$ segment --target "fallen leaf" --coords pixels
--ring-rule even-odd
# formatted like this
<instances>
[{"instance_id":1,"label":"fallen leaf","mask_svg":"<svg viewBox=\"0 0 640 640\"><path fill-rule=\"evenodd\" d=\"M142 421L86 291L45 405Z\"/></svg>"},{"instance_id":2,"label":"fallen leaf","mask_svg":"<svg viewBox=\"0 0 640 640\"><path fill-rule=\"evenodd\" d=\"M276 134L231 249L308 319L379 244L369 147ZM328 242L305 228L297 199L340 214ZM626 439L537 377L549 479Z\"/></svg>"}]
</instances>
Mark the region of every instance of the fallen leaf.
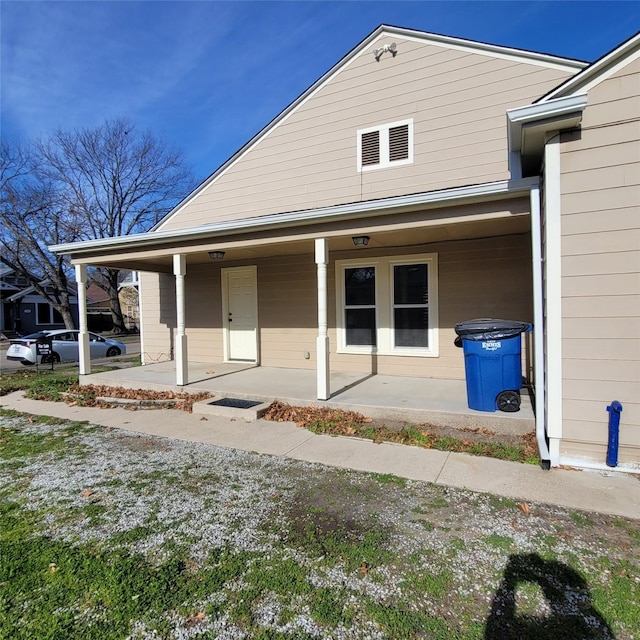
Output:
<instances>
[{"instance_id":1,"label":"fallen leaf","mask_svg":"<svg viewBox=\"0 0 640 640\"><path fill-rule=\"evenodd\" d=\"M531 513L529 508L527 504L523 502L524 503L519 503L518 506L523 513L527 515L528 515Z\"/></svg>"},{"instance_id":2,"label":"fallen leaf","mask_svg":"<svg viewBox=\"0 0 640 640\"><path fill-rule=\"evenodd\" d=\"M58 566L54 563L50 563L49 566L49 571L52 573L54 573L58 571Z\"/></svg>"},{"instance_id":3,"label":"fallen leaf","mask_svg":"<svg viewBox=\"0 0 640 640\"><path fill-rule=\"evenodd\" d=\"M85 489L83 491L82 489L81 495L86 498L87 497L89 497L95 493L95 490Z\"/></svg>"},{"instance_id":4,"label":"fallen leaf","mask_svg":"<svg viewBox=\"0 0 640 640\"><path fill-rule=\"evenodd\" d=\"M200 419L200 421L209 421L207 420L209 419L204 416L203 415Z\"/></svg>"},{"instance_id":5,"label":"fallen leaf","mask_svg":"<svg viewBox=\"0 0 640 640\"><path fill-rule=\"evenodd\" d=\"M365 575L369 573L369 567L368 563L364 562L363 562L359 570L361 573L365 574Z\"/></svg>"}]
</instances>

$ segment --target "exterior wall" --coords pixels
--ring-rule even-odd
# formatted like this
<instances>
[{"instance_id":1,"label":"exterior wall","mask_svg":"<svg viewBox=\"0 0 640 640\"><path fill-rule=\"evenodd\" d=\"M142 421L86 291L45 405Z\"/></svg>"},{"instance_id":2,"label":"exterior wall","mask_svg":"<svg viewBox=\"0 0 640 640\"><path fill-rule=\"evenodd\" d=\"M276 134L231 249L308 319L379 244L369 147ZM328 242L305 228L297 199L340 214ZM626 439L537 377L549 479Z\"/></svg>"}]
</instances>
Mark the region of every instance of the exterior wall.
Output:
<instances>
[{"instance_id":1,"label":"exterior wall","mask_svg":"<svg viewBox=\"0 0 640 640\"><path fill-rule=\"evenodd\" d=\"M395 36L373 42L242 156L162 226L163 231L257 216L334 205L505 179L509 178L505 110L531 102L569 76L570 72L467 50L455 50L422 41ZM414 121L414 162L404 166L357 172L357 130L410 118ZM374 47L397 41L398 55L385 55L377 63L372 54Z\"/></svg>"},{"instance_id":2,"label":"exterior wall","mask_svg":"<svg viewBox=\"0 0 640 640\"><path fill-rule=\"evenodd\" d=\"M140 309L142 325L141 343L143 364L150 364L173 359L174 354L174 336L177 325L176 316L175 281L173 275L150 273L140 273Z\"/></svg>"},{"instance_id":3,"label":"exterior wall","mask_svg":"<svg viewBox=\"0 0 640 640\"><path fill-rule=\"evenodd\" d=\"M37 323L37 307L38 301L42 302L42 298L34 296L30 296L34 301L23 300L18 303L16 312L17 314L15 325L15 330L21 334L26 335L43 330L52 330L65 328L64 322L58 323L51 323L41 324ZM77 327L78 325L78 307L76 303L71 303L71 313ZM13 327L8 327L8 329L13 329Z\"/></svg>"},{"instance_id":4,"label":"exterior wall","mask_svg":"<svg viewBox=\"0 0 640 640\"><path fill-rule=\"evenodd\" d=\"M438 243L381 251L367 250L366 257L437 252L439 265L439 357L377 356L374 361L371 356L337 353L335 271L335 259L362 258L365 254L358 251L331 253L328 278L329 288L329 328L332 370L401 375L464 379L463 351L453 345L455 323L475 317L502 317L532 321L532 307L530 240L529 233L494 238ZM224 263L225 268L257 263L258 283L258 316L261 365L265 366L312 369L316 367L317 303L316 268L313 253L302 255L263 259L253 262ZM220 264L195 265L187 270L187 309L186 328L190 361L219 362L223 360ZM144 275L142 291L145 363L165 358L170 349L170 338L175 322L175 310L167 307L159 314L153 309L161 303L156 293L158 276ZM146 284L152 277L156 280L156 289ZM162 276L167 279L166 288L172 287L171 276ZM163 304L175 304L167 294Z\"/></svg>"},{"instance_id":5,"label":"exterior wall","mask_svg":"<svg viewBox=\"0 0 640 640\"><path fill-rule=\"evenodd\" d=\"M619 462L638 462L640 458L640 217L638 208L640 201L640 59L590 90L581 131L563 135L561 147L562 233L563 396L563 436L560 455L575 457L587 457L604 462L606 455L608 414L605 406L618 399L622 405Z\"/></svg>"}]
</instances>

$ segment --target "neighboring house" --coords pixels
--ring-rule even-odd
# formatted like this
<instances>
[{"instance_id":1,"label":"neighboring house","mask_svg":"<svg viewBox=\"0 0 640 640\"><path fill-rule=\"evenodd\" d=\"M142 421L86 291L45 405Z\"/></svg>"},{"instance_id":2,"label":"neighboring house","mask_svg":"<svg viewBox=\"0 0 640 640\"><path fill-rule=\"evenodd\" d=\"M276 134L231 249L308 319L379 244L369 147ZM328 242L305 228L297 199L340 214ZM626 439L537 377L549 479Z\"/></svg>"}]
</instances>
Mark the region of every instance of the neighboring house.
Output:
<instances>
[{"instance_id":1,"label":"neighboring house","mask_svg":"<svg viewBox=\"0 0 640 640\"><path fill-rule=\"evenodd\" d=\"M463 355L454 345L454 324L481 316L533 321L533 338L524 340L523 373L535 386L537 431L544 436L540 454L554 465L605 459L607 404L616 399L624 405L620 463L640 463L639 226L639 36L633 38L592 65L563 58L381 25L225 163L149 233L59 246L53 250L71 255L79 282L86 279L86 266L97 265L140 270L141 281L142 350L145 362L175 359L177 385L188 384L186 359L203 362L246 361L268 366L316 369L319 401L329 398L329 370L464 379Z\"/></svg>"},{"instance_id":2,"label":"neighboring house","mask_svg":"<svg viewBox=\"0 0 640 640\"><path fill-rule=\"evenodd\" d=\"M113 327L110 296L100 285L91 280L86 291L87 299L92 301L87 303L88 327L89 331L111 331ZM125 326L128 331L135 332L139 330L139 299L138 288L139 284L138 275L136 271L125 273L122 281L118 286L118 294L123 315Z\"/></svg>"},{"instance_id":3,"label":"neighboring house","mask_svg":"<svg viewBox=\"0 0 640 640\"><path fill-rule=\"evenodd\" d=\"M0 264L0 332L6 332L10 334L15 333L16 305L12 303L6 302L8 297L18 292L28 284L25 280L19 284L18 279L11 268Z\"/></svg>"},{"instance_id":4,"label":"neighboring house","mask_svg":"<svg viewBox=\"0 0 640 640\"><path fill-rule=\"evenodd\" d=\"M0 268L0 289L1 299L0 332L11 334L27 335L43 329L56 329L65 328L62 317L43 296L35 292L34 287L28 285L28 281L24 277L16 275L11 268L4 266ZM75 287L69 290L72 295L71 302L71 310L75 320L78 321L78 309ZM43 283L47 290L52 291L51 287L45 283Z\"/></svg>"},{"instance_id":5,"label":"neighboring house","mask_svg":"<svg viewBox=\"0 0 640 640\"><path fill-rule=\"evenodd\" d=\"M139 298L139 275L137 271L131 271L125 277L119 285L119 295L121 307L125 318L125 325L128 331L133 332L139 331L140 327Z\"/></svg>"},{"instance_id":6,"label":"neighboring house","mask_svg":"<svg viewBox=\"0 0 640 640\"><path fill-rule=\"evenodd\" d=\"M102 287L92 281L87 288L86 292L87 298L87 312L88 330L96 332L109 331L113 328L113 324L111 311L110 296Z\"/></svg>"}]
</instances>

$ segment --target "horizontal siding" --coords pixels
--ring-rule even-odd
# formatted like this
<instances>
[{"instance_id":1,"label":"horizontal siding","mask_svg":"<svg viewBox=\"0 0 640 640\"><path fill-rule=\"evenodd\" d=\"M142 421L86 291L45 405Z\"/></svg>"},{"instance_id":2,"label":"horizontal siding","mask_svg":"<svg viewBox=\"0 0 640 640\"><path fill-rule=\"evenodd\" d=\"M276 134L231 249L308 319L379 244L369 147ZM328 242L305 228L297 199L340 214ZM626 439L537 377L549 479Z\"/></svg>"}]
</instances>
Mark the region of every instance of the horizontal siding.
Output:
<instances>
[{"instance_id":1,"label":"horizontal siding","mask_svg":"<svg viewBox=\"0 0 640 640\"><path fill-rule=\"evenodd\" d=\"M590 436L590 439L578 440L566 439L562 441L560 448L560 455L566 457L587 459L604 464L606 460L607 442L601 439ZM640 447L621 443L619 448L618 459L618 464L636 464L640 456ZM574 423L569 423L571 427Z\"/></svg>"},{"instance_id":2,"label":"horizontal siding","mask_svg":"<svg viewBox=\"0 0 640 640\"><path fill-rule=\"evenodd\" d=\"M564 299L571 297L582 296L593 296L595 297L613 295L625 295L636 296L639 286L640 278L636 272L623 273L616 272L608 274L602 274L584 275L576 274L571 277L564 277L562 280L562 293Z\"/></svg>"},{"instance_id":3,"label":"horizontal siding","mask_svg":"<svg viewBox=\"0 0 640 640\"><path fill-rule=\"evenodd\" d=\"M595 211L581 212L575 215L564 214L562 220L563 245L566 247L571 240L570 236L577 234L584 234L585 230L591 233L609 232L619 230L625 230L635 233L637 230L639 212L637 206L626 208L616 208L614 215L603 215L601 211Z\"/></svg>"},{"instance_id":4,"label":"horizontal siding","mask_svg":"<svg viewBox=\"0 0 640 640\"><path fill-rule=\"evenodd\" d=\"M469 52L459 51L394 37L400 51L396 57L384 57L378 64L369 51L362 52L310 99L302 105L161 228L168 230L243 218L504 179L508 177L505 109L529 103L567 77L565 72ZM414 119L414 162L405 166L358 173L356 157L356 131L361 128L406 119Z\"/></svg>"},{"instance_id":5,"label":"horizontal siding","mask_svg":"<svg viewBox=\"0 0 640 640\"><path fill-rule=\"evenodd\" d=\"M140 299L142 331L142 364L149 364L173 359L173 331L176 325L174 285L173 278L165 275L152 273L140 273Z\"/></svg>"},{"instance_id":6,"label":"horizontal siding","mask_svg":"<svg viewBox=\"0 0 640 640\"><path fill-rule=\"evenodd\" d=\"M640 462L640 213L640 63L635 62L590 90L580 132L563 136L561 163L562 214L563 378L563 440L560 448L563 455L594 458L603 462L606 454L608 414L605 407L615 399L622 403L619 462Z\"/></svg>"},{"instance_id":7,"label":"horizontal siding","mask_svg":"<svg viewBox=\"0 0 640 640\"><path fill-rule=\"evenodd\" d=\"M332 370L401 375L456 379L464 379L464 361L462 351L454 346L454 324L479 316L505 317L530 321L532 316L530 258L530 239L528 233L497 238L445 242L390 250L368 250L367 256L437 253L439 266L439 332L440 354L437 358L397 356L365 356L335 352L337 342L334 255L329 266L329 332ZM316 365L317 307L316 267L313 254L257 260L260 361L265 366L314 369ZM185 277L187 305L186 324L189 360L214 363L223 361L223 348L220 264L192 266ZM143 297L145 348L153 359L169 351L175 324L175 301L172 293L163 300L163 313L153 309L162 302L157 294ZM362 257L362 251L340 252L340 259ZM172 292L174 285L172 276L164 276L164 285ZM225 263L225 268L248 263ZM157 282L158 276L150 276Z\"/></svg>"}]
</instances>

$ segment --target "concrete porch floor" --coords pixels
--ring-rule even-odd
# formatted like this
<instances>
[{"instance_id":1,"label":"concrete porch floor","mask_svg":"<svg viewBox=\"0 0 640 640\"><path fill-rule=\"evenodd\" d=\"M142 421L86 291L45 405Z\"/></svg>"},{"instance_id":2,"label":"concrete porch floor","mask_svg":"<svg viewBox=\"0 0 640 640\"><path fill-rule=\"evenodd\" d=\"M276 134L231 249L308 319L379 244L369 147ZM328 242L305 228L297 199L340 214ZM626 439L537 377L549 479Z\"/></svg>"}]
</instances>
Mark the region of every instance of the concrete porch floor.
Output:
<instances>
[{"instance_id":1,"label":"concrete porch floor","mask_svg":"<svg viewBox=\"0 0 640 640\"><path fill-rule=\"evenodd\" d=\"M488 428L498 433L519 434L535 431L535 421L531 399L526 389L521 390L522 402L520 411L513 413L475 411L467 407L465 381L397 376L373 375L331 371L331 398L327 402L316 399L316 374L314 370L265 367L239 363L189 363L189 384L183 388L175 386L175 362L169 361L152 364L81 376L81 384L90 384L161 390L185 391L193 393L207 391L218 398L229 397L266 401L278 400L297 406L326 406L357 411L373 419L408 421L416 423L430 423L460 428Z\"/></svg>"}]
</instances>

